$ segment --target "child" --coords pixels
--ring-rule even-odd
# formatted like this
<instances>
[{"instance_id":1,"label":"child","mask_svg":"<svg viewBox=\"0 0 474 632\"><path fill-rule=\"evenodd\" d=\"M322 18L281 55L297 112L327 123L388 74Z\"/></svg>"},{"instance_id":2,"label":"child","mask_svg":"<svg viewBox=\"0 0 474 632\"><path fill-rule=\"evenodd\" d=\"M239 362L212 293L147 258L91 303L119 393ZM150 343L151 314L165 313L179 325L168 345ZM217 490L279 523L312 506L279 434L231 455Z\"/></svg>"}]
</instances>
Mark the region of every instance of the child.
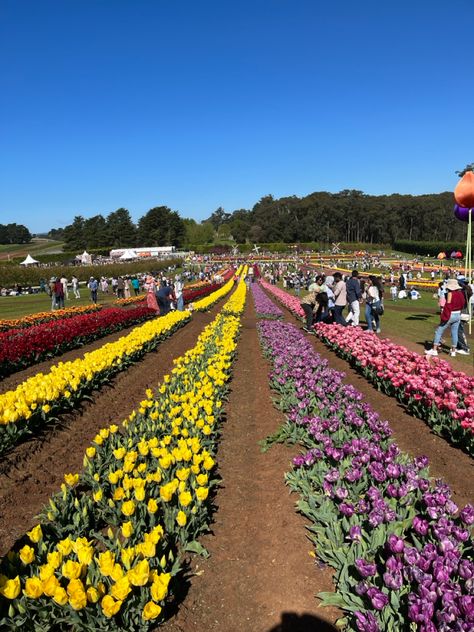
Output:
<instances>
[{"instance_id":1,"label":"child","mask_svg":"<svg viewBox=\"0 0 474 632\"><path fill-rule=\"evenodd\" d=\"M392 284L390 288L391 297L393 301L395 301L397 300L398 290L396 285L394 284Z\"/></svg>"}]
</instances>

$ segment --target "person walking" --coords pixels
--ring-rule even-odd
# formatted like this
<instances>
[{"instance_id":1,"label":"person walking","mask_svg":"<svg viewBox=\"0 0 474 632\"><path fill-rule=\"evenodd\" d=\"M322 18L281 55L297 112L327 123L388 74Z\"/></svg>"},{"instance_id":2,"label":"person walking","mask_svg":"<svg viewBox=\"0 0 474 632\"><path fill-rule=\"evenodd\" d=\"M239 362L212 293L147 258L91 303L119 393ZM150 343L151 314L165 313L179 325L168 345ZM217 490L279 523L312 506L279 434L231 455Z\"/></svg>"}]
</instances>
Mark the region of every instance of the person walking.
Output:
<instances>
[{"instance_id":1,"label":"person walking","mask_svg":"<svg viewBox=\"0 0 474 632\"><path fill-rule=\"evenodd\" d=\"M339 272L334 272L334 284L333 289L335 302L334 311L334 318L336 323L344 326L348 326L343 316L343 311L347 303L347 296L346 285L342 278L342 274Z\"/></svg>"},{"instance_id":2,"label":"person walking","mask_svg":"<svg viewBox=\"0 0 474 632\"><path fill-rule=\"evenodd\" d=\"M171 307L171 303L173 299L173 292L172 288L163 281L160 285L160 287L156 295L158 306L160 311L160 315L165 315L170 312Z\"/></svg>"},{"instance_id":3,"label":"person walking","mask_svg":"<svg viewBox=\"0 0 474 632\"><path fill-rule=\"evenodd\" d=\"M458 332L461 319L461 312L465 306L466 302L466 298L461 286L456 279L449 279L446 283L447 297L446 302L441 313L441 318L440 323L435 332L432 349L425 350L426 356L438 356L438 349L444 332L449 326L451 335L451 343L450 355L455 358L458 341Z\"/></svg>"},{"instance_id":4,"label":"person walking","mask_svg":"<svg viewBox=\"0 0 474 632\"><path fill-rule=\"evenodd\" d=\"M359 273L355 268L351 273L351 277L346 281L346 289L347 301L349 305L350 311L346 319L346 323L350 324L353 326L358 326L360 317L360 303L362 296L360 282L358 277Z\"/></svg>"},{"instance_id":5,"label":"person walking","mask_svg":"<svg viewBox=\"0 0 474 632\"><path fill-rule=\"evenodd\" d=\"M124 282L124 298L126 299L131 298L131 293L130 289L131 287L131 283L129 277L125 277Z\"/></svg>"},{"instance_id":6,"label":"person walking","mask_svg":"<svg viewBox=\"0 0 474 632\"><path fill-rule=\"evenodd\" d=\"M125 298L124 294L124 290L125 286L123 277L119 276L117 280L116 288L116 292L117 298L121 299Z\"/></svg>"}]
</instances>

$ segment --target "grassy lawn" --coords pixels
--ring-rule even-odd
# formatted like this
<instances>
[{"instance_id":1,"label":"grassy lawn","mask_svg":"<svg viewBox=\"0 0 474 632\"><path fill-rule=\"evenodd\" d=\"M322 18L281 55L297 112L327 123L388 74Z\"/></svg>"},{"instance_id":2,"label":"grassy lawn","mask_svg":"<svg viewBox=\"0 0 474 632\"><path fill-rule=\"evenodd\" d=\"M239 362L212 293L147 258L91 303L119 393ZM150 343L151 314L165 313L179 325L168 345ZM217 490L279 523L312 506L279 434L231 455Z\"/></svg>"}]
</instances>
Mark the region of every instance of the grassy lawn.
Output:
<instances>
[{"instance_id":1,"label":"grassy lawn","mask_svg":"<svg viewBox=\"0 0 474 632\"><path fill-rule=\"evenodd\" d=\"M40 294L0 297L0 319L13 319L38 312L51 311L51 297L44 293ZM65 307L71 307L91 304L90 295L89 291L81 287L80 291L81 299L75 299L71 291L69 295L69 300L65 300ZM99 289L98 296L98 303L104 305L111 305L116 299L115 295L109 290L109 294L103 294Z\"/></svg>"}]
</instances>

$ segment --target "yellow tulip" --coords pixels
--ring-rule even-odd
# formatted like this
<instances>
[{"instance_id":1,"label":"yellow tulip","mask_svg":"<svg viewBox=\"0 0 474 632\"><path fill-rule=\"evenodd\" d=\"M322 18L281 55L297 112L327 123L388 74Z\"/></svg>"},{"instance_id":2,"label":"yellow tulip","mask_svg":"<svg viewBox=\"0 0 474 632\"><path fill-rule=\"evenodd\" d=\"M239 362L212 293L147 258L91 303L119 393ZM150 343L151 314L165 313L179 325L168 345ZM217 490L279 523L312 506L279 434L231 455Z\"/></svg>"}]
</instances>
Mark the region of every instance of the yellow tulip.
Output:
<instances>
[{"instance_id":1,"label":"yellow tulip","mask_svg":"<svg viewBox=\"0 0 474 632\"><path fill-rule=\"evenodd\" d=\"M158 504L154 498L150 498L147 504L147 508L150 513L153 514L158 510Z\"/></svg>"},{"instance_id":2,"label":"yellow tulip","mask_svg":"<svg viewBox=\"0 0 474 632\"><path fill-rule=\"evenodd\" d=\"M131 521L126 521L128 522L123 523L121 528L122 536L126 538L130 538L134 531L133 525Z\"/></svg>"},{"instance_id":3,"label":"yellow tulip","mask_svg":"<svg viewBox=\"0 0 474 632\"><path fill-rule=\"evenodd\" d=\"M187 522L187 518L185 513L184 512L180 510L177 515L176 518L176 522L177 522L179 526L183 527L185 526Z\"/></svg>"},{"instance_id":4,"label":"yellow tulip","mask_svg":"<svg viewBox=\"0 0 474 632\"><path fill-rule=\"evenodd\" d=\"M134 514L136 508L135 504L133 500L128 500L130 501L125 501L122 505L121 512L126 516L130 516Z\"/></svg>"},{"instance_id":5,"label":"yellow tulip","mask_svg":"<svg viewBox=\"0 0 474 632\"><path fill-rule=\"evenodd\" d=\"M64 477L65 483L70 486L73 486L79 482L79 474L75 473L77 474L65 474Z\"/></svg>"},{"instance_id":6,"label":"yellow tulip","mask_svg":"<svg viewBox=\"0 0 474 632\"><path fill-rule=\"evenodd\" d=\"M43 537L41 526L40 524L37 524L31 531L27 532L27 534L31 542L36 543L38 543Z\"/></svg>"},{"instance_id":7,"label":"yellow tulip","mask_svg":"<svg viewBox=\"0 0 474 632\"><path fill-rule=\"evenodd\" d=\"M123 601L115 601L111 595L106 595L101 599L101 604L102 610L105 616L109 618L113 617L119 611Z\"/></svg>"},{"instance_id":8,"label":"yellow tulip","mask_svg":"<svg viewBox=\"0 0 474 632\"><path fill-rule=\"evenodd\" d=\"M82 565L79 563L72 560L67 560L62 566L61 572L63 576L71 580L77 579L80 577L82 570Z\"/></svg>"},{"instance_id":9,"label":"yellow tulip","mask_svg":"<svg viewBox=\"0 0 474 632\"><path fill-rule=\"evenodd\" d=\"M39 577L32 577L26 579L24 593L29 598L37 599L42 596L43 592L43 583Z\"/></svg>"},{"instance_id":10,"label":"yellow tulip","mask_svg":"<svg viewBox=\"0 0 474 632\"><path fill-rule=\"evenodd\" d=\"M116 582L110 589L110 594L116 599L121 601L125 600L128 595L131 591L131 588L129 580L127 576L124 576Z\"/></svg>"},{"instance_id":11,"label":"yellow tulip","mask_svg":"<svg viewBox=\"0 0 474 632\"><path fill-rule=\"evenodd\" d=\"M20 593L21 588L20 579L17 575L14 579L10 579L6 581L3 585L1 589L1 593L8 599L12 600L16 598Z\"/></svg>"},{"instance_id":12,"label":"yellow tulip","mask_svg":"<svg viewBox=\"0 0 474 632\"><path fill-rule=\"evenodd\" d=\"M115 554L110 551L105 551L107 552L100 553L98 558L100 571L102 575L106 577L111 575L114 568L115 562Z\"/></svg>"},{"instance_id":13,"label":"yellow tulip","mask_svg":"<svg viewBox=\"0 0 474 632\"><path fill-rule=\"evenodd\" d=\"M60 586L58 586L55 591L53 595L52 594L53 599L57 604L62 606L68 603L68 597L65 589Z\"/></svg>"},{"instance_id":14,"label":"yellow tulip","mask_svg":"<svg viewBox=\"0 0 474 632\"><path fill-rule=\"evenodd\" d=\"M160 615L162 608L158 605L153 602L154 601L150 601L145 604L142 614L142 618L147 621L152 620L156 618Z\"/></svg>"},{"instance_id":15,"label":"yellow tulip","mask_svg":"<svg viewBox=\"0 0 474 632\"><path fill-rule=\"evenodd\" d=\"M87 601L90 603L97 603L100 597L99 591L94 587L93 586L89 586L86 591Z\"/></svg>"},{"instance_id":16,"label":"yellow tulip","mask_svg":"<svg viewBox=\"0 0 474 632\"><path fill-rule=\"evenodd\" d=\"M144 586L148 581L149 573L150 571L148 562L146 559L139 562L133 569L129 570L127 574L131 584L135 586Z\"/></svg>"},{"instance_id":17,"label":"yellow tulip","mask_svg":"<svg viewBox=\"0 0 474 632\"><path fill-rule=\"evenodd\" d=\"M33 548L28 545L24 545L21 550L20 548L19 554L20 558L23 563L23 564L27 565L33 562L35 558L35 553Z\"/></svg>"},{"instance_id":18,"label":"yellow tulip","mask_svg":"<svg viewBox=\"0 0 474 632\"><path fill-rule=\"evenodd\" d=\"M44 593L48 596L53 597L56 591L60 586L59 582L55 575L50 575L47 579L43 580L42 585Z\"/></svg>"}]
</instances>

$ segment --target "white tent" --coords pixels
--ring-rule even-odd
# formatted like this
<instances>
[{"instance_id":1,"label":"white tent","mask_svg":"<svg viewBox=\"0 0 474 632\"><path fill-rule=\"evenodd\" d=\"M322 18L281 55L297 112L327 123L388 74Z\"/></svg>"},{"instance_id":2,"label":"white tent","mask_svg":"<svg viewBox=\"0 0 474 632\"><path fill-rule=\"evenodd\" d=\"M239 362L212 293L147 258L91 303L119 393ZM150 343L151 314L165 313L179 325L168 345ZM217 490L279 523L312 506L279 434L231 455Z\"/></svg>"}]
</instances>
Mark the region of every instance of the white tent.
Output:
<instances>
[{"instance_id":1,"label":"white tent","mask_svg":"<svg viewBox=\"0 0 474 632\"><path fill-rule=\"evenodd\" d=\"M37 264L40 262L32 258L30 254L28 254L24 261L21 262L20 265L26 265L24 266L30 265Z\"/></svg>"},{"instance_id":2,"label":"white tent","mask_svg":"<svg viewBox=\"0 0 474 632\"><path fill-rule=\"evenodd\" d=\"M121 260L128 260L137 258L137 253L130 249L128 249L124 251L124 253L118 258Z\"/></svg>"},{"instance_id":3,"label":"white tent","mask_svg":"<svg viewBox=\"0 0 474 632\"><path fill-rule=\"evenodd\" d=\"M82 264L91 264L92 262L92 258L90 254L88 254L86 250L85 250L81 256L80 254L80 257Z\"/></svg>"}]
</instances>

